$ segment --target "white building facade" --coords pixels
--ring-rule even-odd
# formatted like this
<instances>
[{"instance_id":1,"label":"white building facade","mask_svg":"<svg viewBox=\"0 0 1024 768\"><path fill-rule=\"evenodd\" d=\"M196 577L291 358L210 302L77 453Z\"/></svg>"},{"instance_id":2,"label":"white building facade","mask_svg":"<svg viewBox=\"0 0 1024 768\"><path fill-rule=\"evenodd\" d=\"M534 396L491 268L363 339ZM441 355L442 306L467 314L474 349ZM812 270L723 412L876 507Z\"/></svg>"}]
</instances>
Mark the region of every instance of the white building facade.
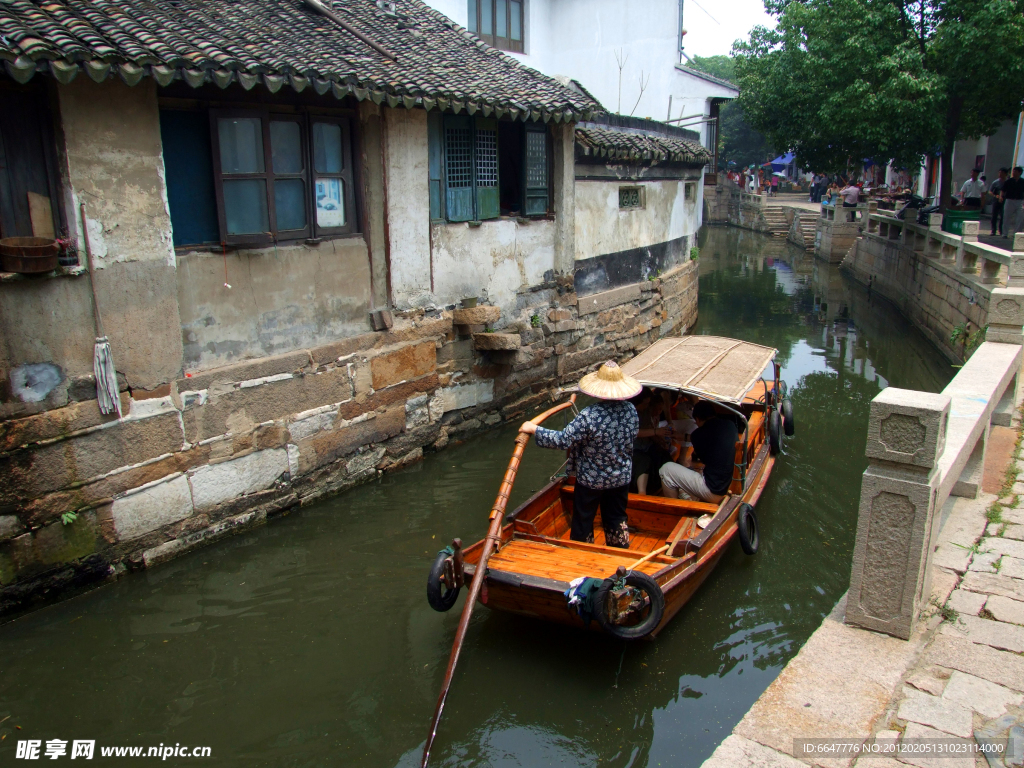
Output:
<instances>
[{"instance_id":1,"label":"white building facade","mask_svg":"<svg viewBox=\"0 0 1024 768\"><path fill-rule=\"evenodd\" d=\"M425 0L428 4L524 64L550 76L572 78L603 104L608 111L663 121L690 118L674 123L699 132L703 146L713 148L718 103L737 97L736 86L685 66L683 52L683 0L467 0Z\"/></svg>"}]
</instances>

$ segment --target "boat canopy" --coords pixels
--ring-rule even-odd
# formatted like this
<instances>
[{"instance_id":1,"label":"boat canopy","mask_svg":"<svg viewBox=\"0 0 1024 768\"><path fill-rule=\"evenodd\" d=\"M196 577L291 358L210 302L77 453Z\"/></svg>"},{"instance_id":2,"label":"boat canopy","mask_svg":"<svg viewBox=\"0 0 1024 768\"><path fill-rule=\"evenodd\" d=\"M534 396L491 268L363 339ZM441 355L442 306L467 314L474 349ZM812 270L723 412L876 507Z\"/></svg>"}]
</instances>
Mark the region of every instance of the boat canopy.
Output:
<instances>
[{"instance_id":1,"label":"boat canopy","mask_svg":"<svg viewBox=\"0 0 1024 768\"><path fill-rule=\"evenodd\" d=\"M774 360L777 349L725 337L693 335L659 340L622 366L625 373L635 378L643 385L671 389L711 400L739 405L748 391L761 377L766 367Z\"/></svg>"}]
</instances>

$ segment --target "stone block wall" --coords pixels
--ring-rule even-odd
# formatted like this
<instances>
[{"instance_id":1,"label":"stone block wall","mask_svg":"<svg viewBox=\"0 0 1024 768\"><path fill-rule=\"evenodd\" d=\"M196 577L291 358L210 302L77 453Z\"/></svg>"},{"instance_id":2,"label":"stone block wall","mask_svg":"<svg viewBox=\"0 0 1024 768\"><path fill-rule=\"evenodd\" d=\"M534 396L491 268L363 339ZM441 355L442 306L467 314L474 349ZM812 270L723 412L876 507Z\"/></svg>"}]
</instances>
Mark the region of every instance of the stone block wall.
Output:
<instances>
[{"instance_id":1,"label":"stone block wall","mask_svg":"<svg viewBox=\"0 0 1024 768\"><path fill-rule=\"evenodd\" d=\"M963 323L969 323L971 333L989 324L989 306L994 285L983 285L976 277L957 271L955 264L942 263L938 259L928 258L904 247L901 240L887 240L874 235L866 235L854 242L841 266L856 279L893 303L952 360L960 361L964 349L949 340L954 328Z\"/></svg>"},{"instance_id":2,"label":"stone block wall","mask_svg":"<svg viewBox=\"0 0 1024 768\"><path fill-rule=\"evenodd\" d=\"M450 310L415 310L396 317L394 328L274 356L245 361L186 376L155 392L122 392L124 420L101 416L89 387L77 387L66 406L0 422L0 614L18 610L42 595L59 596L77 587L150 566L289 509L359 484L490 426L535 414L558 386L571 384L606 359L626 360L661 336L686 331L697 318L697 261L687 262L658 278L578 298L570 276L519 291L499 333L519 344L503 343L504 349L479 349L482 327L455 324Z\"/></svg>"}]
</instances>

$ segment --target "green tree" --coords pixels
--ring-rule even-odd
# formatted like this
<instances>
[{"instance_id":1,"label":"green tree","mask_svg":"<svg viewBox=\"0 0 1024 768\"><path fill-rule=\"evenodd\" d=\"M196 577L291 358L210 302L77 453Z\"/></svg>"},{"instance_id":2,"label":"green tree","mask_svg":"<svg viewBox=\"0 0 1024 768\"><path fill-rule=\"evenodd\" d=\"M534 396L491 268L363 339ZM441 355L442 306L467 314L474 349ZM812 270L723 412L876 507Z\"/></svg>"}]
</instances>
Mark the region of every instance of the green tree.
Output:
<instances>
[{"instance_id":1,"label":"green tree","mask_svg":"<svg viewBox=\"0 0 1024 768\"><path fill-rule=\"evenodd\" d=\"M741 167L764 162L771 150L763 134L752 127L745 117L743 107L735 101L731 101L721 107L720 113L719 148L719 162L724 166L731 160ZM709 57L692 57L692 67L718 78L733 82L735 77L735 61L732 56L718 55Z\"/></svg>"},{"instance_id":2,"label":"green tree","mask_svg":"<svg viewBox=\"0 0 1024 768\"><path fill-rule=\"evenodd\" d=\"M749 41L735 45L735 76L741 89L739 101L748 120L775 146L794 150L806 165L823 170L840 170L869 156L914 168L926 153L941 152L943 207L949 203L952 153L955 140L991 134L1001 122L1019 114L1024 93L1024 0L767 0L766 5L779 20L776 29L754 28Z\"/></svg>"}]
</instances>

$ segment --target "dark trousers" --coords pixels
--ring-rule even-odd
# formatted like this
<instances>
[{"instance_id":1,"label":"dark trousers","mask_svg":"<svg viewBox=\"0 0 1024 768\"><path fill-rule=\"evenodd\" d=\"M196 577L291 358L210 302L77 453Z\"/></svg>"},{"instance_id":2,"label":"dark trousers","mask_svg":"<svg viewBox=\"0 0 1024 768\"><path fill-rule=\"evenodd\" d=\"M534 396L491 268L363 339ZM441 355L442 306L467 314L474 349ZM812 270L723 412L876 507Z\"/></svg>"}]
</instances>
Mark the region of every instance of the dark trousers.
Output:
<instances>
[{"instance_id":1,"label":"dark trousers","mask_svg":"<svg viewBox=\"0 0 1024 768\"><path fill-rule=\"evenodd\" d=\"M968 209L981 209L981 197L968 197L964 199L964 207Z\"/></svg>"},{"instance_id":2,"label":"dark trousers","mask_svg":"<svg viewBox=\"0 0 1024 768\"><path fill-rule=\"evenodd\" d=\"M855 203L849 203L844 201L841 206L844 207L854 208L858 205Z\"/></svg>"},{"instance_id":3,"label":"dark trousers","mask_svg":"<svg viewBox=\"0 0 1024 768\"><path fill-rule=\"evenodd\" d=\"M991 236L997 235L997 231L1001 236L1003 233L1004 220L1003 213L1003 202L996 199L993 203L991 225Z\"/></svg>"},{"instance_id":4,"label":"dark trousers","mask_svg":"<svg viewBox=\"0 0 1024 768\"><path fill-rule=\"evenodd\" d=\"M573 513L571 523L571 540L585 542L593 542L594 520L599 507L602 515L602 524L606 534L606 540L609 546L616 546L613 542L620 539L627 520L628 485L610 489L593 489L582 485L577 481L573 495Z\"/></svg>"}]
</instances>

